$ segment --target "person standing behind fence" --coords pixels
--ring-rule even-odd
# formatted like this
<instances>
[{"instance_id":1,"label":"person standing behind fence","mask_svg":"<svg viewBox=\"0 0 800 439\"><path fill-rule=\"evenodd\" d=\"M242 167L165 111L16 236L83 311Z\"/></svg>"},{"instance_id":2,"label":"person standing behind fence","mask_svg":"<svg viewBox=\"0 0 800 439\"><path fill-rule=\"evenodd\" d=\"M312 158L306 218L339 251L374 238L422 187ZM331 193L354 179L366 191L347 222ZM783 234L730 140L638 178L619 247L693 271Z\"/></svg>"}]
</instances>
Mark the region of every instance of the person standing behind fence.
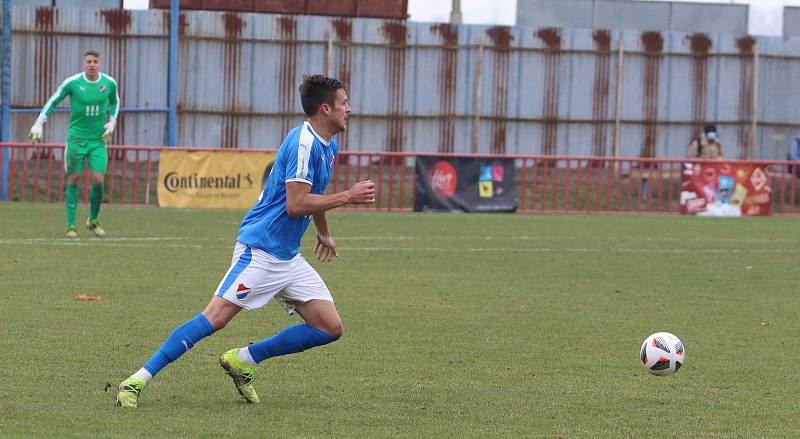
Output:
<instances>
[{"instance_id":1,"label":"person standing behind fence","mask_svg":"<svg viewBox=\"0 0 800 439\"><path fill-rule=\"evenodd\" d=\"M76 213L79 199L78 184L84 165L84 161L88 161L88 166L91 173L91 188L89 192L90 210L85 226L97 237L104 237L106 233L97 220L103 195L104 176L107 170L108 159L107 144L115 128L119 106L119 98L117 84L114 78L100 71L100 54L93 50L87 50L83 57L83 71L66 79L48 100L30 130L29 139L36 143L42 139L43 125L58 104L66 97L70 97L70 118L64 155L64 164L68 181L65 193L65 200L67 216L67 238L78 238L76 223ZM106 120L106 112L110 114Z\"/></svg>"},{"instance_id":2,"label":"person standing behind fence","mask_svg":"<svg viewBox=\"0 0 800 439\"><path fill-rule=\"evenodd\" d=\"M703 131L700 135L692 139L687 149L687 157L692 158L719 160L724 160L723 151L723 147L719 140L716 126L713 124L708 124L704 126Z\"/></svg>"}]
</instances>

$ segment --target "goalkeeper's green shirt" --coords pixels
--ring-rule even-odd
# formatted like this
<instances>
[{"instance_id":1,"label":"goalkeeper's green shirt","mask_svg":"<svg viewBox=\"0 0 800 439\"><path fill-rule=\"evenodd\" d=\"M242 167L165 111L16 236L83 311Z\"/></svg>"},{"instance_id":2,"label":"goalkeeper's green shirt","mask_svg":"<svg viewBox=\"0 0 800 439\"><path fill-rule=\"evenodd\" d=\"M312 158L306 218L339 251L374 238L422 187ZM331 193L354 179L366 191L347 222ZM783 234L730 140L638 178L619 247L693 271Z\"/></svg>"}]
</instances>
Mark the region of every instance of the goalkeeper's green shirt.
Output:
<instances>
[{"instance_id":1,"label":"goalkeeper's green shirt","mask_svg":"<svg viewBox=\"0 0 800 439\"><path fill-rule=\"evenodd\" d=\"M97 81L92 82L87 79L84 73L79 73L66 79L49 99L41 111L40 116L48 117L59 103L68 96L70 97L70 117L68 137L80 139L100 139L104 131L104 126L107 122L106 117L107 110L112 117L117 117L119 105L119 99L116 80L110 76L100 72Z\"/></svg>"}]
</instances>

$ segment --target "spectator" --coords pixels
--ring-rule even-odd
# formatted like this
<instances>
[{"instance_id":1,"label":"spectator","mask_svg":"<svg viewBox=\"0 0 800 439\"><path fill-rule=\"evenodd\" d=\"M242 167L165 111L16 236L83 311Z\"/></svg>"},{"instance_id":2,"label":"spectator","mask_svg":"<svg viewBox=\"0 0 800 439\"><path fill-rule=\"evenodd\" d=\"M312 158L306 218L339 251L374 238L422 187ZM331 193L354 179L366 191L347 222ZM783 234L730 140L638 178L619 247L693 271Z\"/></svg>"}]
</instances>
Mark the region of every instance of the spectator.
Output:
<instances>
[{"instance_id":1,"label":"spectator","mask_svg":"<svg viewBox=\"0 0 800 439\"><path fill-rule=\"evenodd\" d=\"M687 157L692 158L719 160L723 160L723 147L719 140L715 124L708 124L703 128L703 132L697 137L693 138L687 149Z\"/></svg>"}]
</instances>

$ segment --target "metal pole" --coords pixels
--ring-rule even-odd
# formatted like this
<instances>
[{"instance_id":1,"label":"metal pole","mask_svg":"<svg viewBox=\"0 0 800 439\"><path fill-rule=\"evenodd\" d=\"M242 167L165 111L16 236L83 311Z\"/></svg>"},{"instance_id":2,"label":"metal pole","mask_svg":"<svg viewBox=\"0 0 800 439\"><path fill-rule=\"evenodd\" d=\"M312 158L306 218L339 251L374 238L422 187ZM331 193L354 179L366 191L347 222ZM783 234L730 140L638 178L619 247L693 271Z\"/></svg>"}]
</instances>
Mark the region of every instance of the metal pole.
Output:
<instances>
[{"instance_id":1,"label":"metal pole","mask_svg":"<svg viewBox=\"0 0 800 439\"><path fill-rule=\"evenodd\" d=\"M167 140L168 146L176 146L177 142L177 88L178 84L177 79L178 57L178 41L180 10L179 0L171 0L170 11L169 53L168 58L168 113L167 128L168 136Z\"/></svg>"},{"instance_id":2,"label":"metal pole","mask_svg":"<svg viewBox=\"0 0 800 439\"><path fill-rule=\"evenodd\" d=\"M478 53L475 68L475 92L473 104L473 111L474 115L471 139L471 153L477 153L478 148L478 144L480 124L480 113L482 94L482 66L484 51L483 43L481 42L478 49Z\"/></svg>"},{"instance_id":3,"label":"metal pole","mask_svg":"<svg viewBox=\"0 0 800 439\"><path fill-rule=\"evenodd\" d=\"M753 84L752 103L751 140L751 150L748 159L754 159L754 155L756 147L758 123L758 98L759 76L759 62L758 47L754 43L753 48ZM756 156L760 156L760 152L759 154Z\"/></svg>"},{"instance_id":4,"label":"metal pole","mask_svg":"<svg viewBox=\"0 0 800 439\"><path fill-rule=\"evenodd\" d=\"M618 55L616 77L615 115L614 137L612 148L612 157L616 157L618 153L621 133L621 113L622 91L623 61L624 55L623 38L620 38L618 45Z\"/></svg>"},{"instance_id":5,"label":"metal pole","mask_svg":"<svg viewBox=\"0 0 800 439\"><path fill-rule=\"evenodd\" d=\"M452 6L450 18L450 23L455 24L460 24L462 21L462 14L460 6L461 0L452 0Z\"/></svg>"},{"instance_id":6,"label":"metal pole","mask_svg":"<svg viewBox=\"0 0 800 439\"><path fill-rule=\"evenodd\" d=\"M10 104L11 56L11 13L10 0L3 0L2 11L2 91L2 107L0 117L0 141L4 142L8 142L10 137L9 133L10 125ZM6 147L1 150L2 160L0 167L0 200L8 200L8 176L10 148Z\"/></svg>"}]
</instances>

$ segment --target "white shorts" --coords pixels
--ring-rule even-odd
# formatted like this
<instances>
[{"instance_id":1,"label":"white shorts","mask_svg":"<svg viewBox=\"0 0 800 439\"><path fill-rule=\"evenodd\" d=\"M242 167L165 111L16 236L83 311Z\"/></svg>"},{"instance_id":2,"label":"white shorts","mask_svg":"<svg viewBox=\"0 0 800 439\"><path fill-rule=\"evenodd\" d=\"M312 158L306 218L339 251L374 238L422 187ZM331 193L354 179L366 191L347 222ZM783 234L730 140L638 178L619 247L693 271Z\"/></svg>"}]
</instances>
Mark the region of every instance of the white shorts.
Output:
<instances>
[{"instance_id":1,"label":"white shorts","mask_svg":"<svg viewBox=\"0 0 800 439\"><path fill-rule=\"evenodd\" d=\"M265 305L274 297L281 303L289 314L294 314L296 306L307 301L316 299L334 302L331 294L321 277L300 254L289 261L280 260L261 250L237 241L233 253L231 266L220 283L215 294L246 309L256 309Z\"/></svg>"}]
</instances>

